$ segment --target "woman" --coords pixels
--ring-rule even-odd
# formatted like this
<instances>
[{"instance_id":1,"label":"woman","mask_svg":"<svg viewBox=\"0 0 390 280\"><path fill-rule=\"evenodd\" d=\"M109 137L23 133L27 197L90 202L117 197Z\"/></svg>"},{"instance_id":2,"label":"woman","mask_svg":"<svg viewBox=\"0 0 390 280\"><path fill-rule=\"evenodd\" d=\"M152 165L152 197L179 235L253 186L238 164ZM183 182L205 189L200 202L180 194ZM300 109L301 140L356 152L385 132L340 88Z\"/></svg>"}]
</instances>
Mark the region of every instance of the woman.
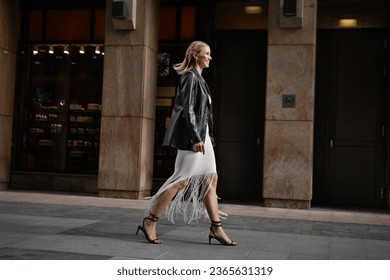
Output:
<instances>
[{"instance_id":1,"label":"woman","mask_svg":"<svg viewBox=\"0 0 390 280\"><path fill-rule=\"evenodd\" d=\"M210 91L207 84L201 75L204 68L208 68L211 59L210 47L205 42L195 41L188 46L183 62L175 65L174 69L182 76L178 86L171 119L163 140L163 146L168 146L177 149L177 153L174 173L153 197L142 226L138 226L137 233L141 230L149 242L159 245L162 241L156 237L156 223L163 211L173 224L178 215L183 215L185 222L191 223L203 216L208 217L211 222L209 237L209 245L212 239L216 239L223 245L235 246L237 243L228 238L223 229L219 214L216 190L217 186L217 176L215 158L213 148L214 143L213 134L212 106L211 102Z\"/></svg>"}]
</instances>

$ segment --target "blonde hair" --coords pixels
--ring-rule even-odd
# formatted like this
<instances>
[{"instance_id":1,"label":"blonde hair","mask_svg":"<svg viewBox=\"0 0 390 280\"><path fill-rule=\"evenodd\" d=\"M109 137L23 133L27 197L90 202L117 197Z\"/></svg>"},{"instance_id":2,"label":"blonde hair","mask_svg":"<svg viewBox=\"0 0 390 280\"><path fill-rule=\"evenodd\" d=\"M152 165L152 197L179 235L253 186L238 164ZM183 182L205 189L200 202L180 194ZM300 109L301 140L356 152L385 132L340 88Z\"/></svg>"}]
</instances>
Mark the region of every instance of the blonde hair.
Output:
<instances>
[{"instance_id":1,"label":"blonde hair","mask_svg":"<svg viewBox=\"0 0 390 280\"><path fill-rule=\"evenodd\" d=\"M206 43L202 41L193 41L188 47L186 51L184 60L180 63L174 65L173 68L180 75L187 71L187 70L191 69L196 66L196 61L194 55L195 54L199 54L202 50L204 47L208 47L210 46Z\"/></svg>"}]
</instances>

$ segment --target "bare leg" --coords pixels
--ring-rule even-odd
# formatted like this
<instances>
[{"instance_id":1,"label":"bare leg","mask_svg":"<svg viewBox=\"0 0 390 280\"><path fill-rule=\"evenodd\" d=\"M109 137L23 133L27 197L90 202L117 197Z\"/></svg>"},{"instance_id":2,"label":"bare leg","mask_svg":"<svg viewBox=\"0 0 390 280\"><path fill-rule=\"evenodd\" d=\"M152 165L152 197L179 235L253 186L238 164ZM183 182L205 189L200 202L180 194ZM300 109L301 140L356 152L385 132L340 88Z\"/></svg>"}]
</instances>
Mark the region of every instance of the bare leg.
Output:
<instances>
[{"instance_id":1,"label":"bare leg","mask_svg":"<svg viewBox=\"0 0 390 280\"><path fill-rule=\"evenodd\" d=\"M167 205L169 204L176 194L188 184L188 180L184 180L177 183L173 186L169 188L162 193L160 195L157 200L155 205L151 212L151 214L156 215L154 216L160 217L164 210ZM148 232L149 237L153 240L157 238L156 231L156 222L146 219L144 223L145 230Z\"/></svg>"},{"instance_id":2,"label":"bare leg","mask_svg":"<svg viewBox=\"0 0 390 280\"><path fill-rule=\"evenodd\" d=\"M206 195L204 199L204 203L206 207L210 220L211 221L220 221L220 218L218 208L218 201L216 191L218 178L217 175L212 178L211 186L209 191ZM223 240L229 245L232 241L226 234L221 226L218 227L213 227L214 232L219 238Z\"/></svg>"},{"instance_id":3,"label":"bare leg","mask_svg":"<svg viewBox=\"0 0 390 280\"><path fill-rule=\"evenodd\" d=\"M204 199L204 203L206 207L209 217L211 221L219 221L220 219L218 209L218 202L216 192L218 178L216 174L212 179L210 189L206 195Z\"/></svg>"}]
</instances>

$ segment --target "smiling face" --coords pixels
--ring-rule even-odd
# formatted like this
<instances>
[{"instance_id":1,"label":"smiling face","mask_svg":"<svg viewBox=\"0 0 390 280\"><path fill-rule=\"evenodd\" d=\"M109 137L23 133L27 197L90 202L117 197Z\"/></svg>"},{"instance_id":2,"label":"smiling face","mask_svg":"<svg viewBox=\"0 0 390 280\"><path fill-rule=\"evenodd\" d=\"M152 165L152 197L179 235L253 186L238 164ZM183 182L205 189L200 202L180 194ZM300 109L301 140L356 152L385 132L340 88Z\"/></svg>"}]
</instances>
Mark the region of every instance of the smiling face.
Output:
<instances>
[{"instance_id":1,"label":"smiling face","mask_svg":"<svg viewBox=\"0 0 390 280\"><path fill-rule=\"evenodd\" d=\"M208 68L209 66L210 61L212 60L210 48L208 45L204 45L199 53L194 54L194 55L196 62L196 68L201 71L204 68Z\"/></svg>"}]
</instances>

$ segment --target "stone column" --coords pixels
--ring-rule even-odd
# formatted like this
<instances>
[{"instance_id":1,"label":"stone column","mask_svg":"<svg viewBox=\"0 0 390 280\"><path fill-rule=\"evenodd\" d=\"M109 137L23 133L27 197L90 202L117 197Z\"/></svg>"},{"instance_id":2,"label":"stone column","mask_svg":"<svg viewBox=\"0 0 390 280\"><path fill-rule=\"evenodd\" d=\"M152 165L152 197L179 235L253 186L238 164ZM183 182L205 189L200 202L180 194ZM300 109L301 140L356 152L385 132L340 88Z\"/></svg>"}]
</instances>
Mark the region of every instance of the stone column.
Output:
<instances>
[{"instance_id":1,"label":"stone column","mask_svg":"<svg viewBox=\"0 0 390 280\"><path fill-rule=\"evenodd\" d=\"M98 183L99 195L103 197L112 197L138 199L150 194L152 188L155 120L155 100L157 88L157 63L158 41L159 7L159 1L153 0L136 0L135 30L126 30L115 29L112 20L112 0L107 0L106 26L105 37L105 53L102 107L100 153Z\"/></svg>"},{"instance_id":2,"label":"stone column","mask_svg":"<svg viewBox=\"0 0 390 280\"><path fill-rule=\"evenodd\" d=\"M264 207L299 208L305 209L310 208L312 196L313 150L314 94L315 68L316 18L317 0L297 0L297 16L287 17L283 16L283 0L269 1L269 11L267 85L265 137L264 166L263 199Z\"/></svg>"},{"instance_id":3,"label":"stone column","mask_svg":"<svg viewBox=\"0 0 390 280\"><path fill-rule=\"evenodd\" d=\"M18 29L18 23L19 1L7 0L0 0L0 130L1 134L0 139L0 190L6 190L8 186L10 175L11 151L14 100L16 65L17 51Z\"/></svg>"}]
</instances>

